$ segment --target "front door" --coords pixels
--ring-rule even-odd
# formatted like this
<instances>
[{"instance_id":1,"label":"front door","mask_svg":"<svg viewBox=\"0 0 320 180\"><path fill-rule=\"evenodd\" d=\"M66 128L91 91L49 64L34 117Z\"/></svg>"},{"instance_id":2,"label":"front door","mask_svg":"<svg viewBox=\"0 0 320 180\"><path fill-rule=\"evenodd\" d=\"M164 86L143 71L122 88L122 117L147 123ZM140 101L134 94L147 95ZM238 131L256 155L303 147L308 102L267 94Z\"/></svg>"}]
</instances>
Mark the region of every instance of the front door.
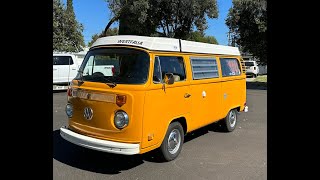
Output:
<instances>
[{"instance_id":1,"label":"front door","mask_svg":"<svg viewBox=\"0 0 320 180\"><path fill-rule=\"evenodd\" d=\"M189 92L189 82L186 75L185 62L182 56L162 55L155 55L153 62L154 70L152 73L152 77L153 79L150 86L150 90L146 92L145 106L143 126L143 133L142 148L148 147L157 143L161 143L162 139L164 136L171 121L177 118L181 117L188 118L190 110L190 96L188 96ZM164 84L164 77L166 73L172 73L174 77L174 84ZM150 135L154 139L150 140Z\"/></svg>"}]
</instances>

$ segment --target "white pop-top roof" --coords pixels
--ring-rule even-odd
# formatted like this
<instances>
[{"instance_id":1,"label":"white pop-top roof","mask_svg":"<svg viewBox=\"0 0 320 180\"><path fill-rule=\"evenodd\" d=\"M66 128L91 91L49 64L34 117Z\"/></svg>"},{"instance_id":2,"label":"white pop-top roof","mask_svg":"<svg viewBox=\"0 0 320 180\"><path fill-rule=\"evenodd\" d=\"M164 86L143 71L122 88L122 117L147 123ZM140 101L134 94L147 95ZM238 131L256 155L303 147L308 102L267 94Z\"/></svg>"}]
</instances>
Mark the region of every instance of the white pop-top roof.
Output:
<instances>
[{"instance_id":1,"label":"white pop-top roof","mask_svg":"<svg viewBox=\"0 0 320 180\"><path fill-rule=\"evenodd\" d=\"M231 55L240 55L240 50L236 47L227 46L196 42L177 39L172 38L158 37L137 36L131 35L119 35L115 36L109 36L100 38L95 41L91 47L99 46L104 45L127 45L140 47L145 48L150 50L163 51L185 52L200 53L216 54Z\"/></svg>"}]
</instances>

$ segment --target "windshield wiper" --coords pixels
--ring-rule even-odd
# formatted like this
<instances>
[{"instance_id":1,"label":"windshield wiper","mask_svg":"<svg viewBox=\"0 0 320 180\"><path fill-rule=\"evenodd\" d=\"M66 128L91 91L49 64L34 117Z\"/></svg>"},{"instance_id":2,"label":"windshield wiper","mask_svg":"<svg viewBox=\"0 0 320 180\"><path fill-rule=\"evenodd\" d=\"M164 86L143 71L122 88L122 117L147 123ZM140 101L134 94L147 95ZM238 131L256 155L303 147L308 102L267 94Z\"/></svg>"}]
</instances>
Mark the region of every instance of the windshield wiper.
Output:
<instances>
[{"instance_id":1,"label":"windshield wiper","mask_svg":"<svg viewBox=\"0 0 320 180\"><path fill-rule=\"evenodd\" d=\"M102 78L104 79L102 80L109 81L104 83L107 84L109 87L114 88L117 84L114 82L108 79L103 76L99 76ZM78 71L80 76L77 80L78 82L78 86L80 86L84 83L83 78L83 72L84 71L80 70Z\"/></svg>"},{"instance_id":2,"label":"windshield wiper","mask_svg":"<svg viewBox=\"0 0 320 180\"><path fill-rule=\"evenodd\" d=\"M78 84L78 86L80 86L84 83L83 78L83 71L82 70L78 70L78 71L80 74L79 73L80 76L78 80L77 78Z\"/></svg>"}]
</instances>

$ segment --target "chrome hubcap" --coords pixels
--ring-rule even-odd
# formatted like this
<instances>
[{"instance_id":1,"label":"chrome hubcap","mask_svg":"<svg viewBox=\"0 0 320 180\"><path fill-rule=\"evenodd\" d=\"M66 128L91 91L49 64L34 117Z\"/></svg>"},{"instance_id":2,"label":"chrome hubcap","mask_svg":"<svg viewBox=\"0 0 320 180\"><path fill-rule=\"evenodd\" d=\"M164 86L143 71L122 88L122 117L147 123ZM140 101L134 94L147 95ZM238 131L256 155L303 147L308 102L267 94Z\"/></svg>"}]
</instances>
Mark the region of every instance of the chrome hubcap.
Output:
<instances>
[{"instance_id":1,"label":"chrome hubcap","mask_svg":"<svg viewBox=\"0 0 320 180\"><path fill-rule=\"evenodd\" d=\"M228 120L229 118L230 127L234 128L233 127L235 126L236 122L236 115L234 111L231 111Z\"/></svg>"},{"instance_id":2,"label":"chrome hubcap","mask_svg":"<svg viewBox=\"0 0 320 180\"><path fill-rule=\"evenodd\" d=\"M181 136L180 132L176 129L175 129L171 131L168 138L168 150L170 154L175 154L178 150L180 146L181 142Z\"/></svg>"}]
</instances>

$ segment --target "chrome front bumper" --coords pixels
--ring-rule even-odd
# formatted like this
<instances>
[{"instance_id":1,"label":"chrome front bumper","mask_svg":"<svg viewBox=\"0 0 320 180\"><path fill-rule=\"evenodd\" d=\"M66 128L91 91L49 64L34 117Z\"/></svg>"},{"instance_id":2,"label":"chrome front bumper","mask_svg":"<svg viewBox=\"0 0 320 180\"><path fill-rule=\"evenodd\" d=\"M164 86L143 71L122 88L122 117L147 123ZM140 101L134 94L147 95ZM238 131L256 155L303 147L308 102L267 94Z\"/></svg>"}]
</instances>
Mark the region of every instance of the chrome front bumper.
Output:
<instances>
[{"instance_id":1,"label":"chrome front bumper","mask_svg":"<svg viewBox=\"0 0 320 180\"><path fill-rule=\"evenodd\" d=\"M60 130L60 135L66 140L77 145L87 148L99 151L107 152L111 153L128 155L139 154L140 150L140 144L122 143L104 140L90 137L79 134L70 130L65 127L61 127Z\"/></svg>"}]
</instances>

